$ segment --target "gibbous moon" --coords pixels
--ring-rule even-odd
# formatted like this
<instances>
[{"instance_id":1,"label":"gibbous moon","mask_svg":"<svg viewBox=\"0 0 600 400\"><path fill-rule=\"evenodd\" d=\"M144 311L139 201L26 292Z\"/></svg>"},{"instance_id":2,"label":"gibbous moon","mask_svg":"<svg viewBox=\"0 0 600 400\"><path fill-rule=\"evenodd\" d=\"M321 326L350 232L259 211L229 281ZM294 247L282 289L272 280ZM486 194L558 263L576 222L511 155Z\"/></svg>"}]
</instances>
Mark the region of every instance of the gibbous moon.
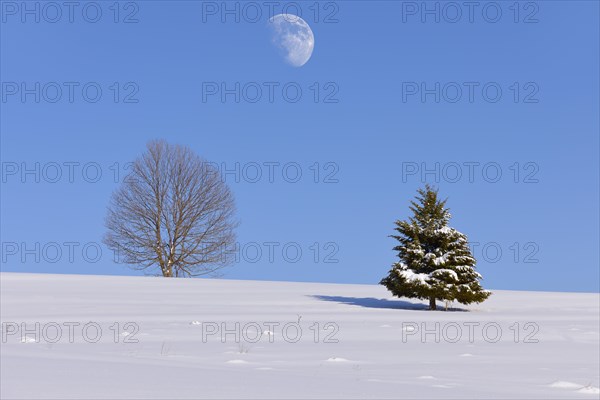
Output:
<instances>
[{"instance_id":1,"label":"gibbous moon","mask_svg":"<svg viewBox=\"0 0 600 400\"><path fill-rule=\"evenodd\" d=\"M302 67L310 58L314 48L314 35L309 25L301 18L295 15L289 14L278 14L269 19L269 25L272 35L272 41L282 52L287 63L295 67Z\"/></svg>"}]
</instances>

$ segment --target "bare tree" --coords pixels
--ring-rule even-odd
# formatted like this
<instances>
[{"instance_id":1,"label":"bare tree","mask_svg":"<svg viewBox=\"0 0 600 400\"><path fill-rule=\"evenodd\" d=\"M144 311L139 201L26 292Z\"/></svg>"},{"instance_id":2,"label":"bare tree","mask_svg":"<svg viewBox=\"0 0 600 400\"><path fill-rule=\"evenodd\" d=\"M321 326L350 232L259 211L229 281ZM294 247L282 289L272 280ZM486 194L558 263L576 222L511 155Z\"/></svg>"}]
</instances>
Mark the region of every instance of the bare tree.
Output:
<instances>
[{"instance_id":1,"label":"bare tree","mask_svg":"<svg viewBox=\"0 0 600 400\"><path fill-rule=\"evenodd\" d=\"M161 140L148 143L146 152L133 162L130 173L121 185L112 195L106 220L107 234L103 240L111 250L116 253L121 261L139 270L159 269L164 277L187 277L211 274L230 264L231 258L230 250L235 241L234 229L237 224L234 220L235 205L232 194L227 186L221 179L217 169L202 159L187 147L169 144Z\"/></svg>"}]
</instances>

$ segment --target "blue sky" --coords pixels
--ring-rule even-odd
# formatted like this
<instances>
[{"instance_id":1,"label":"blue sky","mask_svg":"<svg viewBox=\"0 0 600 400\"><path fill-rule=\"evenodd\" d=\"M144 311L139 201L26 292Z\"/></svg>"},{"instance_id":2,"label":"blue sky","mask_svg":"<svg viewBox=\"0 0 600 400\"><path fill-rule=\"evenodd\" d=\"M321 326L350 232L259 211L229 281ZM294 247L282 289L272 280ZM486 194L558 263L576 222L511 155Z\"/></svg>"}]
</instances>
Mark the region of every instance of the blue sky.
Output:
<instances>
[{"instance_id":1,"label":"blue sky","mask_svg":"<svg viewBox=\"0 0 600 400\"><path fill-rule=\"evenodd\" d=\"M487 289L599 291L599 4L594 1L484 2L470 11L459 3L382 1L294 2L279 2L274 12L300 10L316 36L312 59L299 69L286 64L270 41L268 2L250 2L263 13L256 21L243 1L225 3L239 14L222 14L222 2L176 1L82 2L71 12L62 5L61 14L40 2L36 23L35 2L26 3L35 14L27 14L21 2L2 2L1 34L1 141L2 175L1 208L2 271L97 274L139 274L112 261L112 255L101 244L106 204L130 162L143 151L147 140L161 138L191 147L205 158L239 174L229 173L225 179L235 193L238 208L240 260L225 272L225 278L377 284L394 261L393 221L408 218L408 203L425 181L438 186L453 214L451 225L469 236ZM231 93L224 98L202 92L212 83L234 90L239 83L239 103ZM297 102L290 101L298 87L303 93ZM274 87L273 102L268 98L268 86ZM256 102L256 87L266 88ZM205 12L216 4L217 15Z\"/></svg>"}]
</instances>

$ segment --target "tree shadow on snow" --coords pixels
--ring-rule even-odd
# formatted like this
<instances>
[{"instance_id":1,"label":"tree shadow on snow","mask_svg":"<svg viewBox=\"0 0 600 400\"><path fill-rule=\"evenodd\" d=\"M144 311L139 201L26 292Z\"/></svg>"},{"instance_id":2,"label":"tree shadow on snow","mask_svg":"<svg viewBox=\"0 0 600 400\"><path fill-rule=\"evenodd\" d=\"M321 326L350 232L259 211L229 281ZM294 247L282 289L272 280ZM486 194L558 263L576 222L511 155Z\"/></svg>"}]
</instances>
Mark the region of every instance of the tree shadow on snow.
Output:
<instances>
[{"instance_id":1,"label":"tree shadow on snow","mask_svg":"<svg viewBox=\"0 0 600 400\"><path fill-rule=\"evenodd\" d=\"M365 298L321 295L311 295L310 297L324 301L328 301L351 305L361 306L366 308L389 309L412 310L428 310L429 308L427 304L410 302L401 300L394 300L371 298ZM448 310L453 312L468 311L468 310L453 307L449 307ZM444 306L438 303L438 311L444 311Z\"/></svg>"}]
</instances>

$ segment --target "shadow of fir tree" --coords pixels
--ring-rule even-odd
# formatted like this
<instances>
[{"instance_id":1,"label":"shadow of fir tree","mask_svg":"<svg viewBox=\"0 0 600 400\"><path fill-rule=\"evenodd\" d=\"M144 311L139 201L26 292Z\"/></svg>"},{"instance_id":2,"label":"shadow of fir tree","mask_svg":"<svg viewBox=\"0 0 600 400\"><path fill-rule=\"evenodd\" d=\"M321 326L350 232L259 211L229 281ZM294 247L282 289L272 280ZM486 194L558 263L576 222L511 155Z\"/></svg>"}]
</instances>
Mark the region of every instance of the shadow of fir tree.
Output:
<instances>
[{"instance_id":1,"label":"shadow of fir tree","mask_svg":"<svg viewBox=\"0 0 600 400\"><path fill-rule=\"evenodd\" d=\"M319 295L310 295L310 297L323 301L337 302L342 304L353 305L367 308L388 309L411 310L416 311L429 310L429 306L427 304L417 303L401 300L397 300L379 299L370 297L366 298L354 297ZM470 310L454 307L449 307L447 311L458 312L467 312ZM439 307L437 311L444 311L445 307Z\"/></svg>"}]
</instances>

